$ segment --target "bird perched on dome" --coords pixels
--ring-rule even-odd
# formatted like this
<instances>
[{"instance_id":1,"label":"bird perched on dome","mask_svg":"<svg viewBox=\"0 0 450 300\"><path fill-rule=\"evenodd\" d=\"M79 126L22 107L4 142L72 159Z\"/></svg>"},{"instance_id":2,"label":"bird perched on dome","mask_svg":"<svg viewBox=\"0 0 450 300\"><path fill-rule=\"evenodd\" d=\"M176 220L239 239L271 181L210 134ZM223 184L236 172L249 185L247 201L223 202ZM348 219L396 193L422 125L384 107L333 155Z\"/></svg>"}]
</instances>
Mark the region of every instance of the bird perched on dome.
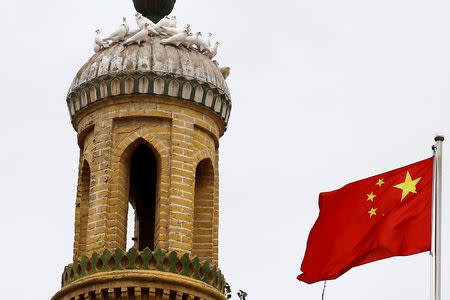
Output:
<instances>
[{"instance_id":1,"label":"bird perched on dome","mask_svg":"<svg viewBox=\"0 0 450 300\"><path fill-rule=\"evenodd\" d=\"M128 46L128 45L136 43L141 47L141 43L145 41L149 33L149 24L147 23L145 23L143 29L138 32L134 35L126 40L123 44L123 46Z\"/></svg>"},{"instance_id":2,"label":"bird perched on dome","mask_svg":"<svg viewBox=\"0 0 450 300\"><path fill-rule=\"evenodd\" d=\"M128 35L130 30L130 29L125 17L123 17L123 23L126 28L127 32Z\"/></svg>"},{"instance_id":3,"label":"bird perched on dome","mask_svg":"<svg viewBox=\"0 0 450 300\"><path fill-rule=\"evenodd\" d=\"M136 13L136 22L139 28L136 32L143 29L144 25L147 24L148 24L149 35L158 35L159 33L154 29L156 25L150 20L142 15L141 13Z\"/></svg>"},{"instance_id":4,"label":"bird perched on dome","mask_svg":"<svg viewBox=\"0 0 450 300\"><path fill-rule=\"evenodd\" d=\"M101 50L102 49L107 48L109 47L108 43L104 41L105 37L101 34L100 30L97 29L96 32L94 47L94 51L97 52Z\"/></svg>"},{"instance_id":5,"label":"bird perched on dome","mask_svg":"<svg viewBox=\"0 0 450 300\"><path fill-rule=\"evenodd\" d=\"M204 52L208 52L210 51L206 41L205 41L200 33L198 37L197 38L196 44L198 48L199 51L203 53Z\"/></svg>"},{"instance_id":6,"label":"bird perched on dome","mask_svg":"<svg viewBox=\"0 0 450 300\"><path fill-rule=\"evenodd\" d=\"M161 27L177 28L176 27L176 16L174 16L170 18L167 16L166 16L158 22L155 27L155 30L159 32L161 32Z\"/></svg>"},{"instance_id":7,"label":"bird perched on dome","mask_svg":"<svg viewBox=\"0 0 450 300\"><path fill-rule=\"evenodd\" d=\"M181 33L187 29L189 33L191 30L190 24L188 24L183 28L175 28L162 26L160 29L160 32L165 34L169 36L172 36L176 34Z\"/></svg>"},{"instance_id":8,"label":"bird perched on dome","mask_svg":"<svg viewBox=\"0 0 450 300\"><path fill-rule=\"evenodd\" d=\"M216 60L211 61L219 68L219 70L223 76L225 80L226 79L227 79L230 74L231 68L229 67L220 67L218 61Z\"/></svg>"},{"instance_id":9,"label":"bird perched on dome","mask_svg":"<svg viewBox=\"0 0 450 300\"><path fill-rule=\"evenodd\" d=\"M156 24L152 22L152 21L145 17L140 13L139 12L135 14L136 18L136 21L138 26L141 31L146 23L153 28L157 25Z\"/></svg>"},{"instance_id":10,"label":"bird perched on dome","mask_svg":"<svg viewBox=\"0 0 450 300\"><path fill-rule=\"evenodd\" d=\"M209 49L209 53L207 54L210 59L213 59L217 54L218 49L218 45L220 44L217 40L216 43L212 45L213 46Z\"/></svg>"},{"instance_id":11,"label":"bird perched on dome","mask_svg":"<svg viewBox=\"0 0 450 300\"><path fill-rule=\"evenodd\" d=\"M129 28L125 18L124 16L122 24L108 37L104 39L105 42L110 41L115 42L119 42L123 41L125 37L128 33L129 32Z\"/></svg>"},{"instance_id":12,"label":"bird perched on dome","mask_svg":"<svg viewBox=\"0 0 450 300\"><path fill-rule=\"evenodd\" d=\"M189 34L189 32L186 28L183 32L172 36L166 39L161 40L161 44L169 44L179 47L179 45L185 41Z\"/></svg>"},{"instance_id":13,"label":"bird perched on dome","mask_svg":"<svg viewBox=\"0 0 450 300\"><path fill-rule=\"evenodd\" d=\"M147 26L148 32L149 35L153 35L156 36L160 34L150 25Z\"/></svg>"},{"instance_id":14,"label":"bird perched on dome","mask_svg":"<svg viewBox=\"0 0 450 300\"><path fill-rule=\"evenodd\" d=\"M136 34L143 29L145 24L149 24L148 28L149 32L149 35L156 35L160 34L158 32L154 30L155 25L152 21L145 17L140 13L136 13L136 22L138 26L138 29L133 30L129 32L129 34L134 35Z\"/></svg>"},{"instance_id":15,"label":"bird perched on dome","mask_svg":"<svg viewBox=\"0 0 450 300\"><path fill-rule=\"evenodd\" d=\"M206 38L206 42L208 46L208 50L211 46L212 40L212 35L213 35L212 33L208 33L208 37Z\"/></svg>"},{"instance_id":16,"label":"bird perched on dome","mask_svg":"<svg viewBox=\"0 0 450 300\"><path fill-rule=\"evenodd\" d=\"M93 49L95 53L99 52L101 49L101 47L96 43L94 43Z\"/></svg>"},{"instance_id":17,"label":"bird perched on dome","mask_svg":"<svg viewBox=\"0 0 450 300\"><path fill-rule=\"evenodd\" d=\"M229 67L223 67L219 68L219 69L222 74L225 80L226 79L227 79L230 74L231 68Z\"/></svg>"},{"instance_id":18,"label":"bird perched on dome","mask_svg":"<svg viewBox=\"0 0 450 300\"><path fill-rule=\"evenodd\" d=\"M182 44L187 48L189 49L193 49L193 47L191 47L197 43L197 40L201 33L199 32L198 31L195 35L191 35L187 36L185 40L184 40Z\"/></svg>"}]
</instances>

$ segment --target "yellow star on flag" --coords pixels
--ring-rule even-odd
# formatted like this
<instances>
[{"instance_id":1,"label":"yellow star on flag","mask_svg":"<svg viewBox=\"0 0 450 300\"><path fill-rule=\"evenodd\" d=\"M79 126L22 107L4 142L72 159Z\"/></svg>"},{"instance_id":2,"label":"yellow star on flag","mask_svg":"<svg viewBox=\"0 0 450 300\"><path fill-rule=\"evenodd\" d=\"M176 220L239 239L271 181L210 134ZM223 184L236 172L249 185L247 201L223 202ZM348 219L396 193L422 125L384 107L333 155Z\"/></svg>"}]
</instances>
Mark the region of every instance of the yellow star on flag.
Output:
<instances>
[{"instance_id":1,"label":"yellow star on flag","mask_svg":"<svg viewBox=\"0 0 450 300\"><path fill-rule=\"evenodd\" d=\"M378 179L378 182L375 184L378 185L380 187L385 183L384 180L385 179Z\"/></svg>"},{"instance_id":2,"label":"yellow star on flag","mask_svg":"<svg viewBox=\"0 0 450 300\"><path fill-rule=\"evenodd\" d=\"M412 180L410 173L407 171L406 177L404 182L394 186L396 188L398 188L402 190L402 195L401 202L410 192L413 193L417 193L416 191L416 187L417 183L421 180L422 177Z\"/></svg>"},{"instance_id":3,"label":"yellow star on flag","mask_svg":"<svg viewBox=\"0 0 450 300\"><path fill-rule=\"evenodd\" d=\"M372 201L373 202L375 197L377 196L373 194L373 191L371 194L367 194L367 201Z\"/></svg>"},{"instance_id":4,"label":"yellow star on flag","mask_svg":"<svg viewBox=\"0 0 450 300\"><path fill-rule=\"evenodd\" d=\"M373 208L372 206L372 209L368 211L368 212L370 216L370 218L375 215L378 215L376 214L377 208Z\"/></svg>"}]
</instances>

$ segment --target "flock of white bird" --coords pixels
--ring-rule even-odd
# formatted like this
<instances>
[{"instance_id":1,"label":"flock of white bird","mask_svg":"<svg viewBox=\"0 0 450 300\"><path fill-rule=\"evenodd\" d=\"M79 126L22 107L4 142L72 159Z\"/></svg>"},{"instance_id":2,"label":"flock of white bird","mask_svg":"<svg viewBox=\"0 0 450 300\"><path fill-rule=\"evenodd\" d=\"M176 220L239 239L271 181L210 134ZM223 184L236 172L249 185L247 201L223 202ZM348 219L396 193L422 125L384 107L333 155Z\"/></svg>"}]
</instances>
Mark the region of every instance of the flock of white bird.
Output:
<instances>
[{"instance_id":1,"label":"flock of white bird","mask_svg":"<svg viewBox=\"0 0 450 300\"><path fill-rule=\"evenodd\" d=\"M212 43L212 35L210 32L205 40L200 32L192 34L191 29L189 24L181 28L176 28L177 21L175 16L171 17L166 16L156 24L144 16L140 13L136 13L136 21L138 29L131 31L128 25L125 16L121 25L108 37L104 37L98 29L96 32L94 51L97 52L108 47L114 43L120 43L124 46L135 44L141 45L146 40L147 36L155 36L159 35L165 37L161 41L162 44L169 44L178 47L182 45L189 49L195 49L212 59L217 55L219 41ZM132 36L125 40L125 37L130 34Z\"/></svg>"}]
</instances>

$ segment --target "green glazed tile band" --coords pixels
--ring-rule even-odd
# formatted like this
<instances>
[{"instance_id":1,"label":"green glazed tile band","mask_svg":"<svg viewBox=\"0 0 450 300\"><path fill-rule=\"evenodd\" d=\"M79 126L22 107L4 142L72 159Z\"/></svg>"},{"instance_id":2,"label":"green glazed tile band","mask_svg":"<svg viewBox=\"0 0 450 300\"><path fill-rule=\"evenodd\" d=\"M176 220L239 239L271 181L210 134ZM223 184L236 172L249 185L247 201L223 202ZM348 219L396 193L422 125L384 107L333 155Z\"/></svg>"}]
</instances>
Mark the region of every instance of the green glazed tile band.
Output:
<instances>
[{"instance_id":1,"label":"green glazed tile band","mask_svg":"<svg viewBox=\"0 0 450 300\"><path fill-rule=\"evenodd\" d=\"M191 259L187 253L180 257L175 251L168 254L159 249L152 252L148 247L139 253L135 248L131 248L128 252L124 252L118 248L113 254L109 250L105 250L101 256L94 252L90 258L82 256L81 260L75 259L73 263L65 267L62 277L62 287L63 287L77 280L86 276L103 272L126 270L155 270L165 272L169 272L199 280L205 282L224 294L225 288L225 279L221 272L215 265L211 265L206 261L201 263L198 257Z\"/></svg>"}]
</instances>

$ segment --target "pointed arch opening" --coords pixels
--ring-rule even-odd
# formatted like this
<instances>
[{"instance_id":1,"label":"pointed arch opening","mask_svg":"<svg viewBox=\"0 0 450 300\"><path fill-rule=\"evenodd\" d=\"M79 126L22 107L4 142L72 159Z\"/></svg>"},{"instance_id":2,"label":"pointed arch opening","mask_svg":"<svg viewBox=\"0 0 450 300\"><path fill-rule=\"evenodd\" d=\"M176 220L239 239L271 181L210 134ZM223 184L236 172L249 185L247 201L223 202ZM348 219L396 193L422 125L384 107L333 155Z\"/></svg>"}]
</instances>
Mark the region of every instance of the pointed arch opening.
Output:
<instances>
[{"instance_id":1,"label":"pointed arch opening","mask_svg":"<svg viewBox=\"0 0 450 300\"><path fill-rule=\"evenodd\" d=\"M78 246L79 254L84 255L87 249L87 235L88 223L90 204L90 188L91 172L89 164L86 160L83 163L80 179L80 186L79 193L80 197L79 216L79 244Z\"/></svg>"},{"instance_id":2,"label":"pointed arch opening","mask_svg":"<svg viewBox=\"0 0 450 300\"><path fill-rule=\"evenodd\" d=\"M193 249L192 254L203 260L213 261L213 235L214 199L214 169L211 159L204 159L197 165L195 177L194 217L193 224Z\"/></svg>"},{"instance_id":3,"label":"pointed arch opening","mask_svg":"<svg viewBox=\"0 0 450 300\"><path fill-rule=\"evenodd\" d=\"M140 139L133 145L134 150L130 153L128 179L128 202L134 210L134 222L129 216L133 214L128 214L127 227L128 232L134 228L134 235L133 239L135 248L141 251L147 247L153 250L155 249L155 234L158 192L158 185L159 161L157 157L149 144Z\"/></svg>"}]
</instances>

